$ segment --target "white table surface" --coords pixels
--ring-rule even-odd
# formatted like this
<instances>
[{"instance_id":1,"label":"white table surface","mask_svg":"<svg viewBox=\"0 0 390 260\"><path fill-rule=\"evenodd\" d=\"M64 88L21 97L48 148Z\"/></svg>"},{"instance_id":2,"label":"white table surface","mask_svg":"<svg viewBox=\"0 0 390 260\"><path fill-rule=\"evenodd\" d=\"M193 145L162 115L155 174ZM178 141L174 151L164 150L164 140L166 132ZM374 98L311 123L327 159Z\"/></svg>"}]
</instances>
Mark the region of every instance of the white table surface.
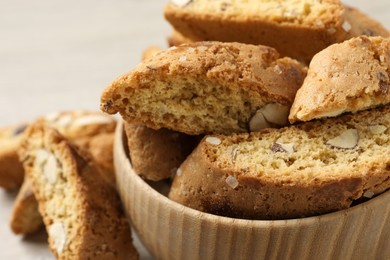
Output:
<instances>
[{"instance_id":1,"label":"white table surface","mask_svg":"<svg viewBox=\"0 0 390 260\"><path fill-rule=\"evenodd\" d=\"M32 120L38 116L57 110L90 109L98 110L101 91L116 77L132 69L139 61L143 50L150 45L166 47L166 38L171 30L162 13L166 0L71 0L65 1L47 0L24 1L20 0L0 0L0 127ZM48 249L44 232L25 238L13 235L8 225L12 205L15 194L0 190L0 259L54 259ZM344 2L357 7L369 14L390 28L390 0L345 0ZM141 259L151 259L137 240L136 244L141 253Z\"/></svg>"}]
</instances>

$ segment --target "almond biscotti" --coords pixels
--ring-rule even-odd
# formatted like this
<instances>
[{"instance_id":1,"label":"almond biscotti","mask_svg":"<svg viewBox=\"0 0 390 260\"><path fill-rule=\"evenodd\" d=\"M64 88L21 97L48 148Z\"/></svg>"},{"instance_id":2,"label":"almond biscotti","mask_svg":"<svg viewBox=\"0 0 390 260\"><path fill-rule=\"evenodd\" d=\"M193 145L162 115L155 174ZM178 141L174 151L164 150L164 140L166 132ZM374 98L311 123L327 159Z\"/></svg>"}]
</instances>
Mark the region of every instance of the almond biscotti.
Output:
<instances>
[{"instance_id":1,"label":"almond biscotti","mask_svg":"<svg viewBox=\"0 0 390 260\"><path fill-rule=\"evenodd\" d=\"M389 36L388 31L382 26L368 17L363 19L369 23L355 21L361 18L360 13L355 17L356 12L352 12L338 0L290 0L284 1L254 0L224 1L190 0L184 1L170 0L165 9L165 16L175 29L185 37L191 39L214 40L225 42L240 42L254 44L261 44L274 47L282 54L308 63L313 55L330 45L366 33L370 35L374 33L384 36ZM354 27L357 23L358 29Z\"/></svg>"},{"instance_id":2,"label":"almond biscotti","mask_svg":"<svg viewBox=\"0 0 390 260\"><path fill-rule=\"evenodd\" d=\"M137 259L138 255L133 246L131 239L130 228L122 211L119 199L114 188L104 181L98 169L88 154L77 149L55 130L42 124L38 123L28 128L20 153L27 176L31 180L34 193L39 204L39 210L41 214L49 236L49 246L57 259Z\"/></svg>"},{"instance_id":3,"label":"almond biscotti","mask_svg":"<svg viewBox=\"0 0 390 260\"><path fill-rule=\"evenodd\" d=\"M31 181L27 178L25 178L21 187L15 199L10 220L10 227L14 234L21 234L25 235L34 233L43 227L43 221L38 209L38 203L33 193Z\"/></svg>"},{"instance_id":4,"label":"almond biscotti","mask_svg":"<svg viewBox=\"0 0 390 260\"><path fill-rule=\"evenodd\" d=\"M167 179L174 175L179 166L192 151L198 142L198 138L181 133L166 129L155 130L142 125L135 124L131 124L124 122L124 128L126 133L131 163L134 170L137 174L148 180L157 181Z\"/></svg>"},{"instance_id":5,"label":"almond biscotti","mask_svg":"<svg viewBox=\"0 0 390 260\"><path fill-rule=\"evenodd\" d=\"M257 111L269 104L273 104L278 108L274 113L283 113L281 121L269 117L266 121L278 124L286 123L289 109L297 90L301 85L306 74L306 67L291 58L280 58L278 53L272 48L261 45L257 46L237 43L200 42L171 48L157 54L143 62L132 71L115 80L103 93L101 97L101 109L105 112L112 114L119 112L126 122L143 124L153 129L166 128L192 135L211 133L221 133L228 134L236 132L245 132L259 128L251 120Z\"/></svg>"},{"instance_id":6,"label":"almond biscotti","mask_svg":"<svg viewBox=\"0 0 390 260\"><path fill-rule=\"evenodd\" d=\"M22 185L24 177L24 173L23 168L19 161L18 154L17 152L20 145L24 131L27 126L26 124L21 124L19 125L0 129L0 187L9 190L13 190L17 189Z\"/></svg>"},{"instance_id":7,"label":"almond biscotti","mask_svg":"<svg viewBox=\"0 0 390 260\"><path fill-rule=\"evenodd\" d=\"M24 235L33 233L40 229L43 225L42 218L38 210L38 203L32 191L32 186L30 181L26 176L15 200L10 219L10 226L12 231L16 234ZM77 144L82 149L88 150L91 154L92 157L102 173L103 178L111 185L115 187L115 175L113 165L113 140L114 138L113 133L102 133L90 138L89 142L83 142L83 144Z\"/></svg>"},{"instance_id":8,"label":"almond biscotti","mask_svg":"<svg viewBox=\"0 0 390 260\"><path fill-rule=\"evenodd\" d=\"M290 112L289 118L290 122L303 121L308 121L316 118L337 116L345 112L354 112L389 103L390 99L390 38L360 36L341 43L330 46L316 55L311 62L308 70L308 74L302 86L298 91Z\"/></svg>"},{"instance_id":9,"label":"almond biscotti","mask_svg":"<svg viewBox=\"0 0 390 260\"><path fill-rule=\"evenodd\" d=\"M52 113L44 117L38 119L54 127L73 141L83 146L87 145L91 138L104 133L113 133L117 122L111 117L100 112L84 111L66 111ZM0 129L0 187L10 190L19 188L22 184L24 176L24 171L17 154L24 131L28 124L21 124L19 125ZM107 164L106 159L108 157L103 157L98 159L98 163ZM107 170L107 179L113 179L113 173L112 169L109 173ZM111 160L111 164L113 164L113 160Z\"/></svg>"},{"instance_id":10,"label":"almond biscotti","mask_svg":"<svg viewBox=\"0 0 390 260\"><path fill-rule=\"evenodd\" d=\"M115 186L115 176L113 164L113 145L114 133L116 122L113 118L100 112L84 111L67 111L63 112L56 112L40 118L37 121L55 128L59 130L61 134L68 138L78 147L89 151L103 175L104 179L113 186ZM12 231L16 234L30 234L38 230L42 225L42 221L38 209L37 202L31 189L31 182L25 177L21 188L15 200L10 220L10 224ZM24 174L23 167L18 158L13 161L12 169L16 169L21 168L20 173L23 178ZM20 136L17 143L14 148L14 153L16 157L19 149L22 136ZM8 176L15 176L14 172L7 170ZM10 136L7 140L11 139Z\"/></svg>"},{"instance_id":11,"label":"almond biscotti","mask_svg":"<svg viewBox=\"0 0 390 260\"><path fill-rule=\"evenodd\" d=\"M390 118L390 106L322 120L304 123L279 129L269 128L259 132L238 134L229 136L217 135L206 136L195 150L180 167L173 182L169 195L172 200L201 211L232 217L254 219L286 219L318 215L351 207L352 202L361 199L370 198L386 190L390 187Z\"/></svg>"}]
</instances>

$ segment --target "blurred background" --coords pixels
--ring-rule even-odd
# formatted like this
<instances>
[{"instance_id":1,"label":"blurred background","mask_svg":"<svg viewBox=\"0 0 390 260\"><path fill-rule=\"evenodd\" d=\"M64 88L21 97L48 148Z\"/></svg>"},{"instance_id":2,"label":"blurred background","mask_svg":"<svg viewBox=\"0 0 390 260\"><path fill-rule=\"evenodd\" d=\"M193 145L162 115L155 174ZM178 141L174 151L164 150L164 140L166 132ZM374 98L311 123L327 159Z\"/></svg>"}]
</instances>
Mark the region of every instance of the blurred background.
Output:
<instances>
[{"instance_id":1,"label":"blurred background","mask_svg":"<svg viewBox=\"0 0 390 260\"><path fill-rule=\"evenodd\" d=\"M170 32L169 25L163 20L163 8L166 1L162 0L103 0L97 1L83 0L53 1L41 0L28 1L14 0L0 0L0 127L26 120L30 120L35 117L57 109L73 109L77 108L98 109L100 93L110 82L136 65L139 61L143 50L151 44L166 47L166 38Z\"/></svg>"},{"instance_id":2,"label":"blurred background","mask_svg":"<svg viewBox=\"0 0 390 260\"><path fill-rule=\"evenodd\" d=\"M140 60L142 52L147 46L154 45L167 48L166 38L172 30L163 17L163 9L167 0L69 0L65 1L53 0L36 0L32 1L12 0L0 0L0 127L32 120L38 116L57 110L91 109L95 110L99 109L100 94L107 85L117 77L133 68ZM17 237L11 234L8 223L11 206L15 195L0 190L0 259L53 259L47 248L44 234L26 238ZM344 3L355 6L383 23L386 27L390 29L390 0L345 0ZM142 251L142 259L149 259L146 252Z\"/></svg>"}]
</instances>

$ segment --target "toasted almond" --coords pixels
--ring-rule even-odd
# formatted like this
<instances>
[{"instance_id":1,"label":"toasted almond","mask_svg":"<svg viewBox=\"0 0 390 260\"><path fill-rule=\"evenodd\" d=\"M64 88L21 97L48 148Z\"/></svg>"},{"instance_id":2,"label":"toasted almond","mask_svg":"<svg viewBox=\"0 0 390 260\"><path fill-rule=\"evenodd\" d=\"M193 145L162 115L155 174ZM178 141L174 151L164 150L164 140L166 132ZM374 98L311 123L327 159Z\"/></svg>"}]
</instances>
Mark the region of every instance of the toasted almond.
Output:
<instances>
[{"instance_id":1,"label":"toasted almond","mask_svg":"<svg viewBox=\"0 0 390 260\"><path fill-rule=\"evenodd\" d=\"M229 175L225 180L226 183L233 189L235 189L239 184L237 180L234 176Z\"/></svg>"},{"instance_id":2,"label":"toasted almond","mask_svg":"<svg viewBox=\"0 0 390 260\"><path fill-rule=\"evenodd\" d=\"M373 134L380 134L384 133L387 129L387 127L383 125L377 124L379 125L374 125L368 126L369 131Z\"/></svg>"},{"instance_id":3,"label":"toasted almond","mask_svg":"<svg viewBox=\"0 0 390 260\"><path fill-rule=\"evenodd\" d=\"M266 105L261 109L262 113L267 121L277 125L279 126L283 126L288 124L288 117L290 109L288 106L282 105L278 103L271 103Z\"/></svg>"},{"instance_id":4,"label":"toasted almond","mask_svg":"<svg viewBox=\"0 0 390 260\"><path fill-rule=\"evenodd\" d=\"M352 27L350 23L348 21L344 21L344 24L343 22L342 27L345 32L349 32L350 31Z\"/></svg>"},{"instance_id":5,"label":"toasted almond","mask_svg":"<svg viewBox=\"0 0 390 260\"><path fill-rule=\"evenodd\" d=\"M340 135L330 140L325 143L333 147L344 149L351 149L355 148L358 144L359 139L359 135L357 129L348 129L340 134Z\"/></svg>"},{"instance_id":6,"label":"toasted almond","mask_svg":"<svg viewBox=\"0 0 390 260\"><path fill-rule=\"evenodd\" d=\"M49 153L49 155L45 164L43 168L43 173L46 177L49 183L52 184L56 183L57 179L58 179L61 172L61 170L58 164L58 162L56 158L53 154Z\"/></svg>"},{"instance_id":7,"label":"toasted almond","mask_svg":"<svg viewBox=\"0 0 390 260\"><path fill-rule=\"evenodd\" d=\"M251 119L249 123L249 128L251 132L259 131L260 130L269 127L271 127L271 125L265 118L260 109L258 110L257 110L253 117Z\"/></svg>"},{"instance_id":8,"label":"toasted almond","mask_svg":"<svg viewBox=\"0 0 390 260\"><path fill-rule=\"evenodd\" d=\"M294 153L295 152L295 148L293 144L277 142L274 142L271 148L273 152L284 152L290 154Z\"/></svg>"},{"instance_id":9,"label":"toasted almond","mask_svg":"<svg viewBox=\"0 0 390 260\"><path fill-rule=\"evenodd\" d=\"M192 0L171 0L171 2L175 5L179 7L184 7L189 4Z\"/></svg>"},{"instance_id":10,"label":"toasted almond","mask_svg":"<svg viewBox=\"0 0 390 260\"><path fill-rule=\"evenodd\" d=\"M363 193L363 197L367 198L371 198L375 195L374 192L368 190Z\"/></svg>"},{"instance_id":11,"label":"toasted almond","mask_svg":"<svg viewBox=\"0 0 390 260\"><path fill-rule=\"evenodd\" d=\"M52 241L53 241L53 245L58 254L60 254L62 253L64 248L67 241L66 231L64 225L61 223L56 222L49 226L48 230L48 234Z\"/></svg>"},{"instance_id":12,"label":"toasted almond","mask_svg":"<svg viewBox=\"0 0 390 260\"><path fill-rule=\"evenodd\" d=\"M210 136L206 138L205 141L210 144L215 145L219 145L221 144L221 140L219 138L211 136Z\"/></svg>"}]
</instances>

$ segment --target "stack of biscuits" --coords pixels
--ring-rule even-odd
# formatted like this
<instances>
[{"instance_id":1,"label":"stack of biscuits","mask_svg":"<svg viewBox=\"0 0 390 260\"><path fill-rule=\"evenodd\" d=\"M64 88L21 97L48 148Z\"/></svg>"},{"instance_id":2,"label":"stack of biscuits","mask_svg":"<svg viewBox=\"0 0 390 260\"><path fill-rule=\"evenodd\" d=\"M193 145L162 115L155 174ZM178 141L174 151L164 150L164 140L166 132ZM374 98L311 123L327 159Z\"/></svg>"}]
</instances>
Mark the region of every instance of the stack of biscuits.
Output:
<instances>
[{"instance_id":1,"label":"stack of biscuits","mask_svg":"<svg viewBox=\"0 0 390 260\"><path fill-rule=\"evenodd\" d=\"M50 249L57 259L138 259L138 254L132 243L130 228L123 211L115 186L115 176L113 164L113 143L116 120L111 117L100 112L88 111L65 111L51 113L27 124L0 129L0 186L8 190L19 190L15 201L10 223L12 231L16 234L29 235L38 231L44 226L47 231Z\"/></svg>"},{"instance_id":2,"label":"stack of biscuits","mask_svg":"<svg viewBox=\"0 0 390 260\"><path fill-rule=\"evenodd\" d=\"M223 216L248 219L289 219L318 215L343 209L376 196L390 188L390 159L387 155L390 150L390 34L383 26L357 9L346 6L337 0L239 1L171 0L166 6L165 16L174 29L167 42L173 46L166 50L148 49L139 65L127 74L121 76L105 89L101 97L101 109L108 114L120 113L124 121L130 160L135 172L148 181L172 180L168 197L186 206L205 212Z\"/></svg>"},{"instance_id":3,"label":"stack of biscuits","mask_svg":"<svg viewBox=\"0 0 390 260\"><path fill-rule=\"evenodd\" d=\"M152 47L145 51L141 63L131 71L113 81L101 95L101 111L110 114L121 113L130 160L135 172L149 183L168 182L170 189L167 196L172 200L197 210L223 216L246 219L290 219L319 215L344 209L377 196L390 188L390 43L390 33L385 27L355 8L347 6L336 0L236 0L170 0L163 13L172 26L172 33L168 38L168 50ZM15 234L29 235L43 227L47 230L50 249L58 259L138 259L138 254L132 243L130 226L123 211L116 189L113 161L113 136L116 122L111 116L89 111L67 111L48 115L29 123L0 130L0 186L8 190L19 190L11 219L11 227Z\"/></svg>"}]
</instances>

